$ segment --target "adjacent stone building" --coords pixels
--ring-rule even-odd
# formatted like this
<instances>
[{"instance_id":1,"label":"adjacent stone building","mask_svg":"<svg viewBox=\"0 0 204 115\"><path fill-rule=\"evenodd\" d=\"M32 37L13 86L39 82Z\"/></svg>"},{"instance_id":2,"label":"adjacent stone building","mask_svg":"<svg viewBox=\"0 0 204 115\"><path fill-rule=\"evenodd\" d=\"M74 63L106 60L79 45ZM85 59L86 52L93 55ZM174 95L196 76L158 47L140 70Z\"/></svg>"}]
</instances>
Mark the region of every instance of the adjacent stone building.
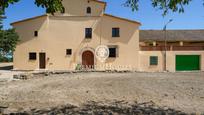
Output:
<instances>
[{"instance_id":1,"label":"adjacent stone building","mask_svg":"<svg viewBox=\"0 0 204 115\"><path fill-rule=\"evenodd\" d=\"M158 30L141 30L140 33L140 71L164 71L164 70L172 72L179 71L200 71L200 70L204 71L204 30L169 30L165 32L166 31Z\"/></svg>"}]
</instances>

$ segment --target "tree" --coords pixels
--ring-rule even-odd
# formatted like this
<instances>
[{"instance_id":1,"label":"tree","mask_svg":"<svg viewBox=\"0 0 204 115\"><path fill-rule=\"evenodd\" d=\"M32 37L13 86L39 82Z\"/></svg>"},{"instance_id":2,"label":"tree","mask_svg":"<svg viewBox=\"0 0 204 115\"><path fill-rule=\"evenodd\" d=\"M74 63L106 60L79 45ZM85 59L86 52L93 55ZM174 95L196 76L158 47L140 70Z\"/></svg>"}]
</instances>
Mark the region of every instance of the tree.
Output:
<instances>
[{"instance_id":1,"label":"tree","mask_svg":"<svg viewBox=\"0 0 204 115\"><path fill-rule=\"evenodd\" d=\"M0 30L0 60L4 60L3 61L9 60L9 57L12 57L12 54L16 47L16 45L19 40L19 38L17 34L14 29L9 29L7 30Z\"/></svg>"},{"instance_id":2,"label":"tree","mask_svg":"<svg viewBox=\"0 0 204 115\"><path fill-rule=\"evenodd\" d=\"M3 30L3 26L2 22L5 17L4 16L4 12L0 7L0 61L5 61L9 60L8 57L15 49L17 43L19 39L17 38L19 38L17 34L14 29Z\"/></svg>"},{"instance_id":3,"label":"tree","mask_svg":"<svg viewBox=\"0 0 204 115\"><path fill-rule=\"evenodd\" d=\"M0 43L1 55L4 57L11 52L13 52L15 49L16 45L18 41L18 37L19 38L14 29L9 29L7 30L3 30L3 31L0 35L1 36L0 39Z\"/></svg>"},{"instance_id":4,"label":"tree","mask_svg":"<svg viewBox=\"0 0 204 115\"><path fill-rule=\"evenodd\" d=\"M178 12L180 13L184 12L184 6L189 4L192 0L151 0L152 4L152 5L154 8L158 8L163 11L163 15L165 15L167 14L169 10L174 12ZM62 4L62 0L35 0L35 4L40 7L46 8L46 12L49 13L53 14L58 11L63 12L64 12L64 8ZM139 0L126 0L125 4L124 5L131 8L134 12L135 11L139 9ZM21 0L1 0L0 3L0 7L4 8L2 9L4 10L10 5L8 4L13 4L20 1Z\"/></svg>"},{"instance_id":5,"label":"tree","mask_svg":"<svg viewBox=\"0 0 204 115\"><path fill-rule=\"evenodd\" d=\"M35 0L35 4L39 7L41 7L46 8L46 12L49 13L53 14L58 11L63 12L64 12L64 8L62 4L62 0ZM1 6L4 11L5 9L6 8L11 4L13 4L18 2L21 0L1 0L0 3L0 8Z\"/></svg>"},{"instance_id":6,"label":"tree","mask_svg":"<svg viewBox=\"0 0 204 115\"><path fill-rule=\"evenodd\" d=\"M2 9L3 8L0 8L0 31L1 31L3 27L3 23L2 23L4 16L3 17L4 13Z\"/></svg>"},{"instance_id":7,"label":"tree","mask_svg":"<svg viewBox=\"0 0 204 115\"><path fill-rule=\"evenodd\" d=\"M192 0L151 0L152 4L153 7L156 8L157 8L163 11L163 16L164 16L170 11L168 10L175 12L183 13L184 11L184 6L189 4ZM131 7L133 11L138 10L139 8L139 0L127 0L125 4L125 6Z\"/></svg>"}]
</instances>

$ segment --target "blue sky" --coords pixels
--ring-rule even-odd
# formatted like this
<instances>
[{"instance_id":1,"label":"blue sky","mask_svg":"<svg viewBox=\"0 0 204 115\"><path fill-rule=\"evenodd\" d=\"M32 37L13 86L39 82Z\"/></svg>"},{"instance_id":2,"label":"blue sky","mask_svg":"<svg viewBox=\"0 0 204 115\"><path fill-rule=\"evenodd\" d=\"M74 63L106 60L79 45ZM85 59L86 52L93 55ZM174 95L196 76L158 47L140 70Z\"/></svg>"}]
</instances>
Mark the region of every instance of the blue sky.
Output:
<instances>
[{"instance_id":1,"label":"blue sky","mask_svg":"<svg viewBox=\"0 0 204 115\"><path fill-rule=\"evenodd\" d=\"M108 4L105 12L113 15L122 17L138 21L142 23L141 29L162 29L164 25L169 19L173 19L173 23L169 24L168 29L204 29L204 7L203 4L202 6L203 0L193 0L190 5L185 7L185 13L181 14L175 13L170 13L166 16L162 18L162 12L156 9L152 8L150 1L152 0L140 0L140 4L139 11L135 12L132 12L130 8L124 7L122 4L126 1L124 0L104 0ZM20 0L20 2L14 5L12 5L8 8L6 9L6 13L7 19L4 20L4 29L11 28L10 23L13 22L31 17L40 15L45 13L45 10L36 6L34 3L34 0Z\"/></svg>"}]
</instances>

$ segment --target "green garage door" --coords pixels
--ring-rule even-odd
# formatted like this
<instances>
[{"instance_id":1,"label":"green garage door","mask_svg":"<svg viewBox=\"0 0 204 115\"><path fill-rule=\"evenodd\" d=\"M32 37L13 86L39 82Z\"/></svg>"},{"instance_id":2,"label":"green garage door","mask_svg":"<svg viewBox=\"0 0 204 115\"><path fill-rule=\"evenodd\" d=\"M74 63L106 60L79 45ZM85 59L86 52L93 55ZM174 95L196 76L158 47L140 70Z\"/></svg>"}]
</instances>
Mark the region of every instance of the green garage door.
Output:
<instances>
[{"instance_id":1,"label":"green garage door","mask_svg":"<svg viewBox=\"0 0 204 115\"><path fill-rule=\"evenodd\" d=\"M176 55L176 71L189 71L200 70L200 56L198 55Z\"/></svg>"}]
</instances>

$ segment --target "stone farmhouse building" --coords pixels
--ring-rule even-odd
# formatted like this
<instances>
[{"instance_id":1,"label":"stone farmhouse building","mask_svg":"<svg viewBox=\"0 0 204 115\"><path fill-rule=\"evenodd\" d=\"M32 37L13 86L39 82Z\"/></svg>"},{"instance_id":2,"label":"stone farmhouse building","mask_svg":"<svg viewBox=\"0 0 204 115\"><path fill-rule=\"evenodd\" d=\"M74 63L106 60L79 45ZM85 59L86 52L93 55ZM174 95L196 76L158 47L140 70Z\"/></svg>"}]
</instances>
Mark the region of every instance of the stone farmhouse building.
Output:
<instances>
[{"instance_id":1,"label":"stone farmhouse building","mask_svg":"<svg viewBox=\"0 0 204 115\"><path fill-rule=\"evenodd\" d=\"M158 30L141 30L140 33L140 63L141 61L140 70L143 71L162 71L166 70L171 72L180 71L204 71L204 30L169 30L165 32L166 31ZM153 60L154 63L149 62ZM166 57L166 62L164 58ZM165 50L166 52L166 56L165 55Z\"/></svg>"},{"instance_id":2,"label":"stone farmhouse building","mask_svg":"<svg viewBox=\"0 0 204 115\"><path fill-rule=\"evenodd\" d=\"M156 30L139 30L140 24L139 22L110 15L105 13L106 6L106 2L95 0L64 0L63 4L65 8L65 13L55 13L55 15L51 15L47 14L16 22L11 24L16 30L20 37L20 41L17 45L14 55L14 70L75 70L78 65L91 66L96 70L100 69L101 70L107 69L145 71L154 72L167 70L172 72L179 71L204 71L204 30L172 30L167 32ZM98 60L95 55L95 49L100 45L106 45L109 49L109 58L103 63Z\"/></svg>"}]
</instances>

